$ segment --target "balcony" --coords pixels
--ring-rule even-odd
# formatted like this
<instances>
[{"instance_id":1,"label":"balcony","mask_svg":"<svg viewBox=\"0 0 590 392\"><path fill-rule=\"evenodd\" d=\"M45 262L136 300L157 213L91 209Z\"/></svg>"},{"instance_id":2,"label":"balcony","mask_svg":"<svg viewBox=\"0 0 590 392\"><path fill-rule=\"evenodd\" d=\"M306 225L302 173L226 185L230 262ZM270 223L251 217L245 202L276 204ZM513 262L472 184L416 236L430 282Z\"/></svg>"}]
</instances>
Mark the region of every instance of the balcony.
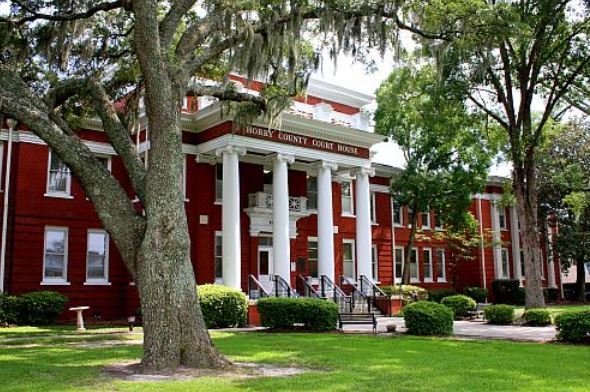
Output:
<instances>
[{"instance_id":1,"label":"balcony","mask_svg":"<svg viewBox=\"0 0 590 392\"><path fill-rule=\"evenodd\" d=\"M269 234L273 232L273 221L272 217L273 205L273 199L272 194L264 192L257 192L249 195L248 200L248 208L244 209L250 218L250 236L257 236L263 233ZM297 230L296 223L299 219L311 215L307 208L307 197L292 197L289 197L289 236L294 239L297 235Z\"/></svg>"}]
</instances>

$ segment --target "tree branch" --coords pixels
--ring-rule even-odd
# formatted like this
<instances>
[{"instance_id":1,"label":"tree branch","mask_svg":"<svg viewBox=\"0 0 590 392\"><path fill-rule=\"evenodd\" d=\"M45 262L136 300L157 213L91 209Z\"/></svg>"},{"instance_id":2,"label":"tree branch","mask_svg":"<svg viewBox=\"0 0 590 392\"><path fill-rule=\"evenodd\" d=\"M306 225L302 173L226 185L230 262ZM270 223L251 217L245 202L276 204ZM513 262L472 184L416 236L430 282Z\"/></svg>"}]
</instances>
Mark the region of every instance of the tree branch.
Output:
<instances>
[{"instance_id":1,"label":"tree branch","mask_svg":"<svg viewBox=\"0 0 590 392\"><path fill-rule=\"evenodd\" d=\"M27 13L31 15L16 19L12 18L0 18L0 23L5 22L12 23L19 25L37 20L44 20L62 22L89 18L98 13L104 11L108 11L121 8L130 9L130 5L128 0L117 0L110 2L104 2L96 5L83 12L77 13L53 14L39 13L41 12L36 11L22 2L17 0L12 0L16 3Z\"/></svg>"},{"instance_id":2,"label":"tree branch","mask_svg":"<svg viewBox=\"0 0 590 392\"><path fill-rule=\"evenodd\" d=\"M223 101L246 102L251 102L259 106L263 112L266 108L266 102L262 97L253 95L248 93L241 93L229 88L225 88L222 86L206 86L198 85L190 87L186 94L189 96L211 96Z\"/></svg>"},{"instance_id":3,"label":"tree branch","mask_svg":"<svg viewBox=\"0 0 590 392\"><path fill-rule=\"evenodd\" d=\"M197 0L178 0L172 4L170 9L164 18L160 23L160 37L161 45L164 49L169 46L183 16L193 7Z\"/></svg>"}]
</instances>

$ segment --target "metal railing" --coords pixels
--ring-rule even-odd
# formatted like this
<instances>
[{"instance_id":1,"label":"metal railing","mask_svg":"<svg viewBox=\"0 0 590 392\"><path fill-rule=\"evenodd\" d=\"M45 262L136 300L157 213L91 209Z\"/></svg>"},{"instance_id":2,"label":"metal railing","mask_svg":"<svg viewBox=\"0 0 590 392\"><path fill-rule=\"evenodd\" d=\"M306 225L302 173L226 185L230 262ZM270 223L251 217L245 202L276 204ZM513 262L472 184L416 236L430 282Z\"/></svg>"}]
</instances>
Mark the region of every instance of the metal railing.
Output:
<instances>
[{"instance_id":1,"label":"metal railing","mask_svg":"<svg viewBox=\"0 0 590 392\"><path fill-rule=\"evenodd\" d=\"M320 278L320 289L319 291L321 296L330 300L331 300L337 304L340 312L353 312L353 306L352 297L347 295L326 275L322 275Z\"/></svg>"},{"instance_id":2,"label":"metal railing","mask_svg":"<svg viewBox=\"0 0 590 392\"><path fill-rule=\"evenodd\" d=\"M250 274L248 281L248 295L250 299L256 299L270 297L270 294L261 283L254 275Z\"/></svg>"},{"instance_id":3,"label":"metal railing","mask_svg":"<svg viewBox=\"0 0 590 392\"><path fill-rule=\"evenodd\" d=\"M297 286L297 292L301 295L305 297L316 298L323 298L320 294L313 286L310 282L310 277L307 278L298 274L296 288Z\"/></svg>"},{"instance_id":4,"label":"metal railing","mask_svg":"<svg viewBox=\"0 0 590 392\"><path fill-rule=\"evenodd\" d=\"M360 291L366 295L373 298L382 296L385 297L386 295L373 281L364 275L360 275L359 281Z\"/></svg>"},{"instance_id":5,"label":"metal railing","mask_svg":"<svg viewBox=\"0 0 590 392\"><path fill-rule=\"evenodd\" d=\"M356 281L353 279L345 276L341 276L341 283L340 287L345 291L344 288L348 288L350 291L350 296L352 300L352 313L371 313L373 309L372 306L371 299L369 296L362 292Z\"/></svg>"},{"instance_id":6,"label":"metal railing","mask_svg":"<svg viewBox=\"0 0 590 392\"><path fill-rule=\"evenodd\" d=\"M277 297L297 297L297 293L291 288L289 283L279 275L273 275L272 279L273 285L273 295Z\"/></svg>"}]
</instances>

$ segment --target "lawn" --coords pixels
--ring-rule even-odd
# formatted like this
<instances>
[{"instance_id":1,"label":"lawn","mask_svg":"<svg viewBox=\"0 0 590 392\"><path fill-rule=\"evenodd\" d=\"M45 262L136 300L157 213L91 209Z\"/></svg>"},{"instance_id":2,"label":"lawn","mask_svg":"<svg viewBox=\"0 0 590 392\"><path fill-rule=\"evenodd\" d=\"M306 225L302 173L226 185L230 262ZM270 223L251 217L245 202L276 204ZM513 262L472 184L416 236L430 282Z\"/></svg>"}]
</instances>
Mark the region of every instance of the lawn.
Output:
<instances>
[{"instance_id":1,"label":"lawn","mask_svg":"<svg viewBox=\"0 0 590 392\"><path fill-rule=\"evenodd\" d=\"M217 392L245 390L256 391L421 391L429 390L446 391L472 391L487 390L502 391L588 391L590 349L586 347L551 344L538 344L492 341L467 341L405 337L343 335L335 334L213 333L214 341L221 351L235 361L301 366L308 368L310 372L291 377L238 379L209 377L196 380L152 383L111 380L101 373L101 366L111 363L136 360L141 354L141 346L118 342L114 346L79 345L80 340L96 338L97 333L84 335L74 342L50 341L47 335L30 338L32 345L15 347L4 345L8 339L13 340L19 331L15 328L9 338L0 329L0 378L2 391L76 391L83 390L154 391L158 390L174 391L213 390ZM110 331L103 338L120 336ZM52 328L53 333L61 331Z\"/></svg>"},{"instance_id":2,"label":"lawn","mask_svg":"<svg viewBox=\"0 0 590 392\"><path fill-rule=\"evenodd\" d=\"M585 305L583 304L565 304L561 305L548 305L546 309L549 310L553 317L561 313L571 311L575 311L590 310L590 304ZM516 316L519 317L524 313L524 307L516 307L515 310Z\"/></svg>"}]
</instances>

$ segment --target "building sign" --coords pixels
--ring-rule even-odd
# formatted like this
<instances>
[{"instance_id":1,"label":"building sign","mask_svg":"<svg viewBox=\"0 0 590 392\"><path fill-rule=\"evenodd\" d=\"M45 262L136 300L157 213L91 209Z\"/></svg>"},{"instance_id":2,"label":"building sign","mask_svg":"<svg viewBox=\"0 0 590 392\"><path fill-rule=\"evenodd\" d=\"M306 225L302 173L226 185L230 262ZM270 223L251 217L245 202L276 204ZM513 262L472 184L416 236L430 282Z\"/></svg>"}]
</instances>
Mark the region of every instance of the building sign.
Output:
<instances>
[{"instance_id":1,"label":"building sign","mask_svg":"<svg viewBox=\"0 0 590 392\"><path fill-rule=\"evenodd\" d=\"M303 147L326 151L334 153L360 157L365 158L369 158L369 153L368 149L330 141L323 140L308 136L299 135L283 131L255 126L251 126L238 130L237 134L244 136L283 143Z\"/></svg>"}]
</instances>

